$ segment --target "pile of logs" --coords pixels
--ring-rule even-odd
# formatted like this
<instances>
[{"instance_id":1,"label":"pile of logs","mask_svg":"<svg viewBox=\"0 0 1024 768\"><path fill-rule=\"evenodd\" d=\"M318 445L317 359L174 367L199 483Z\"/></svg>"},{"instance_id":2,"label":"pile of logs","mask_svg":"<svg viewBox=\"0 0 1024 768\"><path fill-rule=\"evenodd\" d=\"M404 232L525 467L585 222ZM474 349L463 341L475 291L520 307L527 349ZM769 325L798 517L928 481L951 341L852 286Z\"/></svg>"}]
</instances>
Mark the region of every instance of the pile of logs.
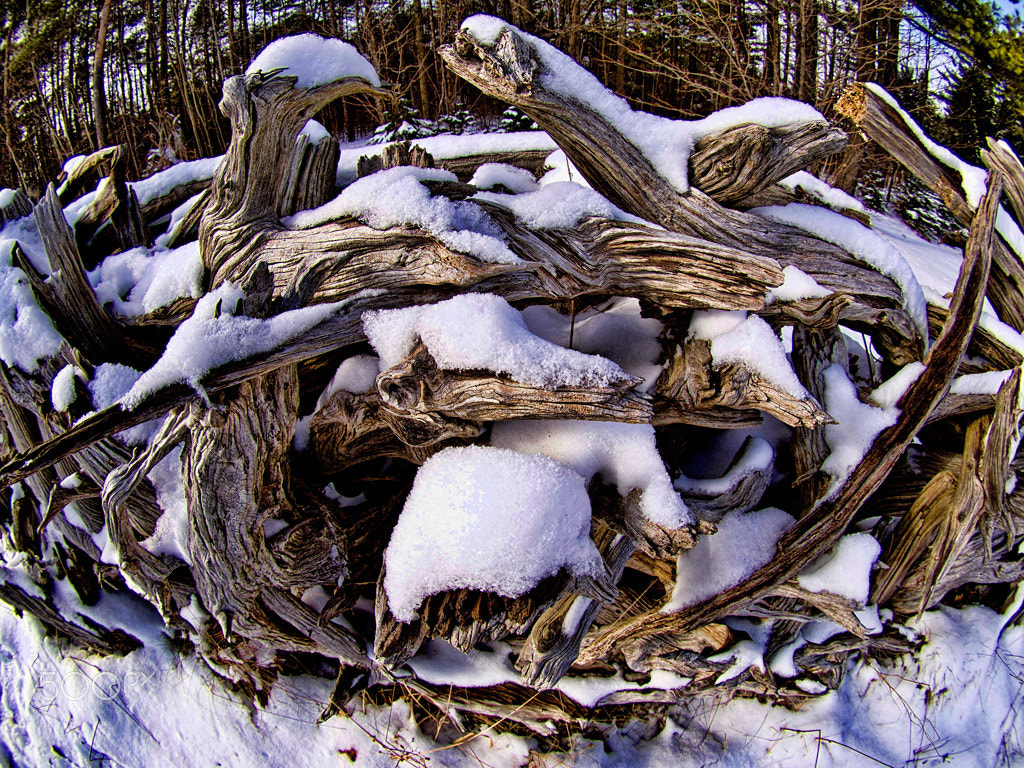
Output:
<instances>
[{"instance_id":1,"label":"pile of logs","mask_svg":"<svg viewBox=\"0 0 1024 768\"><path fill-rule=\"evenodd\" d=\"M125 177L120 147L94 153L33 206L21 192L7 197L0 224L32 214L52 269L41 275L17 246L11 255L66 344L30 374L13 365L0 368L2 526L9 559L47 594L54 579L66 579L86 606L106 591L134 591L157 607L168 629L240 690L259 696L296 653L318 653L338 670L337 688L325 715L337 714L356 691L375 698L411 696L425 715L444 721L452 710L549 736L554 722L600 722L631 706L643 712L700 694L758 695L792 703L812 694L758 666L718 683L730 660L711 659L744 637L731 617L771 619L768 653L789 644L806 622L829 619L845 630L794 655L800 673L834 690L849 655L903 653L912 643L893 628L871 634L855 614L865 606L842 596L804 590L795 578L850 530L869 531L883 546L869 601L906 618L945 600L983 600L996 607L1024 572L1017 550L1024 533L1024 490L1016 486L1021 352L978 321L987 297L1004 324L1024 331L1024 262L995 228L1001 197L1018 221L1024 221L1024 172L1013 153L995 143L987 154L988 190L976 208L968 204L958 173L935 160L910 123L874 91L854 84L839 105L845 127L816 121L771 128L746 123L702 138L689 156L690 192L680 192L598 110L544 87L543 65L530 39L507 27L495 41L478 40L465 28L441 53L451 70L489 95L518 107L550 135L593 189L624 211L657 227L590 216L573 229L533 230L499 205L480 202L522 262L498 265L458 251L417 226L377 229L349 216L297 230L281 219L334 198L338 142L299 138L306 121L333 99L379 90L357 77L303 89L277 71L227 79L220 107L232 122L232 143L211 182L188 182L141 206ZM772 463L742 477L722 495L681 494L699 521L681 530L665 529L638 515L636 500L592 482L593 538L606 561L608 582L586 584L558 573L515 599L464 588L427 597L411 624L394 620L381 585L384 552L418 466L448 445L486 444L492 423L523 418L601 420L653 424L670 474L725 431L751 429L770 417L792 428ZM574 313L616 296L637 298L645 314L663 322L663 371L651 393L634 392L635 381L573 391L523 385L499 373L443 370L422 344L359 395L340 390L312 409L341 361L367 351L361 318L364 311L433 303L467 292L497 293L519 308L541 303ZM186 298L130 321L115 317L97 298L85 274L108 255L152 243L170 211L199 191L201 196L170 233L170 246L199 240L206 292L232 282L246 294L235 313L263 319L301 307L344 301L327 319L278 348L213 368L197 388L180 382L151 391L131 406L95 410L78 378L72 406L60 412L51 403L54 378L69 363L87 377L102 362L149 369L197 301ZM937 193L970 231L954 294L928 306L929 341L908 310L903 287L841 246L748 211L757 205L816 201L777 182L845 149L848 131L867 135ZM713 531L723 513L776 505L796 518L769 562L719 594L676 612L661 611L673 592L677 556ZM897 403L899 415L837 489L826 472L824 370L839 363L863 392L912 362L924 367ZM714 367L709 342L687 336L693 311L713 309L756 313L776 331L792 327L792 366L810 396L799 399L740 362ZM437 687L399 670L428 638L443 638L466 652L485 642L507 642L522 680L485 688ZM179 445L188 512L190 562L144 548L162 513L147 473ZM0 599L38 619L54 637L102 654L131 652L137 639L59 612L53 602L7 578ZM548 689L564 676L614 676L642 682L661 669L692 680L679 690L620 690L591 711ZM829 291L822 299L766 300L793 265ZM959 374L1014 369L995 395L949 393ZM363 174L404 164L433 165L423 149L395 146L360 164ZM465 181L482 158L445 161L464 181L431 183L431 194L461 201L477 191ZM869 375L851 365L843 328L865 335L880 368ZM117 434L159 417L163 425L142 449L131 452ZM80 197L99 168L109 173L72 227L62 209ZM298 421L309 415L309 447L299 456L292 447ZM105 564L93 536L105 528L117 564ZM362 502L341 507L323 493L330 483ZM317 586L330 598L318 611L300 598ZM535 157L486 157L539 171ZM286 523L268 534L268 519Z\"/></svg>"}]
</instances>

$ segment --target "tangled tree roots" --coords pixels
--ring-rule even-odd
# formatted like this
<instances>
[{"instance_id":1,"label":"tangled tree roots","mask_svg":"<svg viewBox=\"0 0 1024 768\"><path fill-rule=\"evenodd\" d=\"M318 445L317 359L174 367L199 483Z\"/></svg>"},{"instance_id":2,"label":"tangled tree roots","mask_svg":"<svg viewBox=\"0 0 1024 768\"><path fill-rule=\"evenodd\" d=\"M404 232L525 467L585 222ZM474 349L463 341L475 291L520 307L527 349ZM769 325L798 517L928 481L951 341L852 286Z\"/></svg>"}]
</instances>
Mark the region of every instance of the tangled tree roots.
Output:
<instances>
[{"instance_id":1,"label":"tangled tree roots","mask_svg":"<svg viewBox=\"0 0 1024 768\"><path fill-rule=\"evenodd\" d=\"M770 127L744 122L699 138L687 159L691 189L682 193L605 113L556 87L538 43L508 26L488 41L465 28L441 54L455 74L528 114L552 137L587 183L630 217L585 216L573 227L541 228L492 198L475 200L516 259L487 261L423 226L375 227L353 215L322 216L309 226L290 216L335 198L336 141L311 141L303 130L316 111L336 98L379 90L359 76L303 88L280 69L227 79L221 109L232 121L232 143L211 180L189 179L141 202L124 177L120 147L97 152L33 206L21 192L5 196L0 222L37 228L50 270L14 243L11 267L35 302L10 311L44 311L62 341L34 366L5 359L0 392L5 545L41 592L17 586L10 570L0 600L37 618L56 637L98 653L129 653L139 641L58 611L49 595L53 579L66 579L86 606L127 583L160 611L170 633L189 639L207 660L245 690L259 692L296 651L336 659L339 681L325 716L338 712L356 690L378 698L411 695L428 716L444 719L453 710L551 735L559 722L599 722L631 710L644 715L687 696L748 694L794 703L816 690L798 679L836 688L849 654L896 654L911 647L899 631L865 625L863 600L810 588L799 576L851 531L868 532L882 545L866 603L911 616L953 595L999 601L998 586L1019 580L1023 492L1016 487L1021 352L1000 329L1024 330L1024 265L998 215L1003 190L1018 221L1024 213L1024 172L1005 144L990 146L987 192L970 203L959 174L932 157L913 124L878 91L855 84L839 104L847 130L863 131L937 192L970 232L953 294L929 299L926 328L914 310L915 283L809 231L751 211L755 206L803 201L837 217L814 193L777 182L845 148L845 131L817 119ZM762 444L747 436L727 472L714 482L676 481L694 520L676 528L645 515L640 492L590 481L591 538L605 563L602 574L579 575L564 567L517 596L453 586L425 597L411 622L397 620L385 584L385 551L419 465L450 446L489 445L499 423L526 418L653 425L661 457L675 479L687 463L770 420L785 428L766 459ZM317 400L340 362L368 351L361 318L366 311L430 304L468 293L492 293L521 308L541 303L575 316L613 297L629 297L661 324L662 372L650 388L626 373L597 383L554 386L488 370L449 365L423 342L381 372L367 391L334 390ZM134 317L117 316L98 298L86 273L110 254L152 244L171 211L196 194L185 215L173 217L163 245L199 244L206 293L238 298L208 317L269 324L274 318L312 318L271 343L215 363L192 382L172 381L101 409L90 383L103 363L151 368L197 306L188 296ZM672 600L686 553L727 520L771 506L793 518L769 556L701 600ZM847 472L828 471L838 414L829 402L836 375L865 393L903 368L907 372L890 420ZM695 311L741 311L792 337L790 364L802 393L746 358L716 359L714 339L690 332ZM485 688L435 686L403 668L429 638L442 638L465 652L485 642L510 654L520 679ZM147 544L163 513L148 474L178 448L187 510L187 551L159 553ZM793 676L759 665L723 676L752 621L765 632L762 654L793 648ZM586 708L549 689L566 675L618 678L596 708ZM465 201L478 190L465 181L483 157L446 160L463 181L435 175L423 181L437 200ZM396 145L360 163L363 175L404 165L433 166L423 149ZM774 295L795 267L822 289L811 296ZM132 453L117 435L159 417L163 426ZM1006 371L995 389L950 388L958 376ZM821 643L800 640L802 627L829 619L842 629ZM676 688L637 687L658 670L690 680ZM77 203L92 171L111 170L88 205ZM537 152L486 157L538 171ZM118 565L105 565L94 537L104 529ZM1002 320L978 323L987 296ZM868 233L870 214L840 210ZM864 340L859 361L850 356L850 331ZM339 504L334 488L356 497Z\"/></svg>"}]
</instances>

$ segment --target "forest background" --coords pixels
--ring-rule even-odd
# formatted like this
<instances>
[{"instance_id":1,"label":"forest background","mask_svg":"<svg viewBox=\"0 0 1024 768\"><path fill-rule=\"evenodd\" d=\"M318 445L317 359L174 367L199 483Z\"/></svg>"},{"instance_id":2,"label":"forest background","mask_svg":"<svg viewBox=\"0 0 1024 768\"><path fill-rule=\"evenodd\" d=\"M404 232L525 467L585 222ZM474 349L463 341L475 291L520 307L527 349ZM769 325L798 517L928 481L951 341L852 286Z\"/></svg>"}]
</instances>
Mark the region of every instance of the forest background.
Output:
<instances>
[{"instance_id":1,"label":"forest background","mask_svg":"<svg viewBox=\"0 0 1024 768\"><path fill-rule=\"evenodd\" d=\"M319 118L331 132L350 140L381 127L448 117L446 128L458 130L479 117L493 125L504 108L445 70L437 54L438 45L451 41L463 17L480 12L498 15L562 48L637 108L675 118L694 118L762 95L788 96L817 105L827 116L847 82L875 81L890 89L931 135L974 163L987 135L1006 139L1020 151L1024 145L1024 26L1012 3L971 0L585 0L92 0L0 0L3 117L1 127L0 186L20 186L36 198L67 158L120 142L128 147L129 178L142 176L179 161L218 155L225 149L231 131L216 107L224 79L243 70L254 55L272 39L307 30L352 41L393 87L394 97L336 105ZM855 142L830 173L830 182L850 190L871 157Z\"/></svg>"}]
</instances>

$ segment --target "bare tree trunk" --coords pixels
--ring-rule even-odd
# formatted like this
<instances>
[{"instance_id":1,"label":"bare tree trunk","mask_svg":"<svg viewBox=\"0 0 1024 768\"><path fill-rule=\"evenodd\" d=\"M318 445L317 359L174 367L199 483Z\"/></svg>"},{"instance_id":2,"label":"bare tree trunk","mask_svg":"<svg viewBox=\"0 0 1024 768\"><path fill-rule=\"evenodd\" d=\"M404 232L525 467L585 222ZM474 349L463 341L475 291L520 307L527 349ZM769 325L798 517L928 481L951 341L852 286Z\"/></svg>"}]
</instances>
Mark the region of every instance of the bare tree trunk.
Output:
<instances>
[{"instance_id":1,"label":"bare tree trunk","mask_svg":"<svg viewBox=\"0 0 1024 768\"><path fill-rule=\"evenodd\" d=\"M104 57L112 0L104 0L101 8L92 68L92 98L97 149L104 147L107 143L106 118L106 100L104 78Z\"/></svg>"}]
</instances>

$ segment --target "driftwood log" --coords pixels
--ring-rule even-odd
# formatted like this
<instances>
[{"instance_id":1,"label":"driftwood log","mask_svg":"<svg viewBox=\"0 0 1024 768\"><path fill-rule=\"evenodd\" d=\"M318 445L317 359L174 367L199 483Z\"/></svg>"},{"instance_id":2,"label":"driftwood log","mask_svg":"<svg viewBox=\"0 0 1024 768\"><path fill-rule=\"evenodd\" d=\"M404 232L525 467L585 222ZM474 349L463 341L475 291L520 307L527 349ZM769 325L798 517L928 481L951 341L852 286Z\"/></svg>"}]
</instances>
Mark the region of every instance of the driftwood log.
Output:
<instances>
[{"instance_id":1,"label":"driftwood log","mask_svg":"<svg viewBox=\"0 0 1024 768\"><path fill-rule=\"evenodd\" d=\"M929 344L896 281L837 244L748 211L759 203L790 200L776 182L845 147L845 133L827 121L735 126L702 138L685 159L692 189L680 193L600 110L544 87L544 63L532 40L508 26L493 40L479 40L466 28L441 53L450 69L489 95L517 106L549 133L594 190L645 224L589 215L572 227L546 229L526 223L499 202L476 201L519 261L490 263L418 225L376 228L352 215L325 216L309 227L287 218L335 198L338 143L303 131L316 112L339 97L381 91L358 76L304 88L280 70L228 78L220 107L232 124L232 141L212 181L188 181L140 207L124 175L124 149L107 147L81 161L34 206L20 191L4 195L0 227L32 214L51 270L45 275L17 243L10 256L64 343L32 371L0 365L0 492L4 546L19 553L32 594L7 574L0 600L37 618L54 637L98 653L129 653L139 642L56 609L52 580L66 579L86 605L105 590L127 590L124 579L215 667L231 666L233 679L254 678L292 653L320 653L342 667L328 715L340 711L357 681L375 698L414 694L485 722L505 721L551 738L554 722L599 722L618 706L643 714L693 695L760 695L793 705L810 694L789 679L755 667L720 683L727 662L716 656L744 638L735 617L771 620L768 652L791 644L807 623L829 619L845 631L824 644L806 643L793 656L801 675L835 689L850 653L907 651L899 631L867 632L854 600L801 587L798 576L851 530L868 530L883 546L869 601L906 617L954 594L999 599L996 587L1024 577L1016 552L1024 534L1024 491L1017 487L1022 352L995 319L979 323L987 295L1003 323L1024 328L1024 266L996 225L1001 198L1011 219L1024 217L1024 168L1008 146L992 142L984 157L990 169L986 194L972 209L951 170L934 161L907 120L872 90L852 89L840 111L934 189L971 231L950 303L928 306ZM590 482L591 534L606 567L599 577L579 577L561 569L515 597L465 587L429 595L409 623L395 619L383 584L385 552L418 467L447 446L487 445L493 424L523 418L653 425L663 462L695 519L676 529L645 518L638 490L621 494L599 476ZM361 317L368 311L435 303L463 293L494 293L519 308L544 303L572 316L615 296L637 299L645 316L661 320L661 374L646 384L626 373L599 386L543 386L490 370L447 367L423 339L362 391L324 390L338 364L368 350ZM207 293L232 284L244 293L233 314L256 322L317 305L332 305L319 321L273 348L215 365L196 382L162 385L127 405L96 409L87 386L103 363L149 369L197 303L187 298L138 318L117 318L97 297L85 273L112 253L152 244L157 220L197 193L198 199L165 238L168 247L198 241ZM774 505L795 518L764 565L699 603L668 611L681 559L727 517ZM827 371L838 366L862 394L910 362L920 370L896 403L898 414L844 479L823 470L830 453ZM747 312L792 339L787 363L805 391L800 395L742 359L716 364L713 342L688 333L695 311ZM401 670L432 637L469 652L482 643L505 643L521 680L486 689L434 687ZM157 555L145 545L163 513L147 475L178 449L187 509L187 551ZM679 690L618 690L589 711L549 689L565 676L620 674L640 681L656 670L691 679ZM423 148L395 145L360 161L360 177L405 165L434 166ZM725 437L741 434L720 478L688 480L682 469ZM435 198L464 202L478 191L467 183L481 156L444 160L461 180L426 183ZM791 265L817 281L824 297L773 300ZM958 375L1006 371L997 392L960 392L952 385ZM118 435L155 419L163 420L145 445L130 452ZM73 225L63 212L102 171L107 173ZM72 403L55 408L54 381L70 368ZM786 435L767 454L752 431L765 423ZM861 338L873 371L855 367L850 336ZM104 530L118 563L106 566L93 536ZM492 156L540 172L544 158Z\"/></svg>"}]
</instances>

